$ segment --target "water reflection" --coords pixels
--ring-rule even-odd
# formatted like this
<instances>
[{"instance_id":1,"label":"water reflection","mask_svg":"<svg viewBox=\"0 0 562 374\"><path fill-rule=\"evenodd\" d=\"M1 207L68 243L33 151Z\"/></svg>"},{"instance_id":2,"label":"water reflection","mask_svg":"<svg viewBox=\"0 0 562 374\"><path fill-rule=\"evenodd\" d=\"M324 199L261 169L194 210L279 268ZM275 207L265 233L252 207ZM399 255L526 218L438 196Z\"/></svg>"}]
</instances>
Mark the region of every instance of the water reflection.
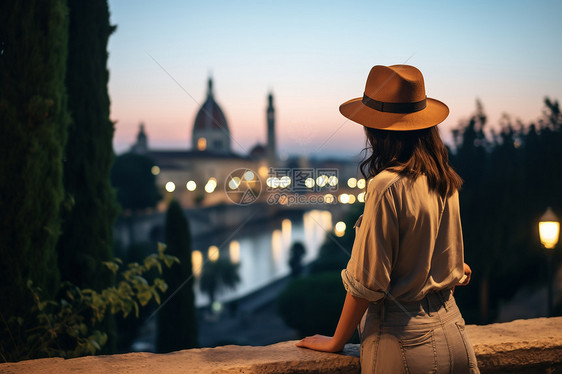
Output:
<instances>
[{"instance_id":1,"label":"water reflection","mask_svg":"<svg viewBox=\"0 0 562 374\"><path fill-rule=\"evenodd\" d=\"M306 265L316 258L327 233L331 232L333 228L331 211L322 210L310 210L302 214L302 219L288 218L281 219L276 222L267 230L260 230L237 237L226 246L224 256L229 255L232 262L240 264L239 273L241 280L236 289L217 295L217 300L224 302L244 296L265 286L271 282L286 276L290 273L289 261L290 247L297 242L302 242L306 249L306 253L303 261ZM194 251L192 256L194 272L198 278L201 271L203 256L199 251ZM201 306L208 304L208 297L196 288L196 305ZM218 259L219 253L216 246L210 246L207 258Z\"/></svg>"},{"instance_id":2,"label":"water reflection","mask_svg":"<svg viewBox=\"0 0 562 374\"><path fill-rule=\"evenodd\" d=\"M232 263L236 264L240 262L240 244L238 241L234 240L230 242L229 249L230 259Z\"/></svg>"}]
</instances>

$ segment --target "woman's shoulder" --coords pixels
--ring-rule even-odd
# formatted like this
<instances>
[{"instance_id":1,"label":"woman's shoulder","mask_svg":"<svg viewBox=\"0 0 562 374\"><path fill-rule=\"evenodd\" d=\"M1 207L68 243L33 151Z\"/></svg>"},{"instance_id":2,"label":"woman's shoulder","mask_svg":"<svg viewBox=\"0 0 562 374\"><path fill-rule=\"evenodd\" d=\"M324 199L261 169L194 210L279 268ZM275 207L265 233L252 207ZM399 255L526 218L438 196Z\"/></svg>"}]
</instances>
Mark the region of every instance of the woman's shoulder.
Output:
<instances>
[{"instance_id":1,"label":"woman's shoulder","mask_svg":"<svg viewBox=\"0 0 562 374\"><path fill-rule=\"evenodd\" d=\"M394 189L397 184L401 184L403 176L396 172L389 170L383 170L375 176L369 179L365 199L366 202L368 200L372 203L377 204L380 200L389 190Z\"/></svg>"},{"instance_id":2,"label":"woman's shoulder","mask_svg":"<svg viewBox=\"0 0 562 374\"><path fill-rule=\"evenodd\" d=\"M385 169L373 177L368 181L368 189L367 187L368 192L377 193L383 193L396 183L402 179L402 177L399 173L389 170Z\"/></svg>"}]
</instances>

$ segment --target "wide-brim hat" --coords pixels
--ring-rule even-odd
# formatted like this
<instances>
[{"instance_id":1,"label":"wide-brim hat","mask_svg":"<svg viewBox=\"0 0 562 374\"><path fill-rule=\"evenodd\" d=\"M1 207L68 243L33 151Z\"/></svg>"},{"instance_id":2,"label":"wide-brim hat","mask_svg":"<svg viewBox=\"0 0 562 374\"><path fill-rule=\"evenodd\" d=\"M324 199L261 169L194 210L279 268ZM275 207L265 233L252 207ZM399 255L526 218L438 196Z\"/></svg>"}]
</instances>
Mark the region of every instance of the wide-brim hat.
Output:
<instances>
[{"instance_id":1,"label":"wide-brim hat","mask_svg":"<svg viewBox=\"0 0 562 374\"><path fill-rule=\"evenodd\" d=\"M364 126L379 129L397 131L417 130L431 127L443 122L449 113L449 108L441 101L426 97L425 86L422 73L415 67L408 65L399 65L385 66L377 65L372 68L368 76L363 97L352 99L342 104L338 110L347 118Z\"/></svg>"}]
</instances>

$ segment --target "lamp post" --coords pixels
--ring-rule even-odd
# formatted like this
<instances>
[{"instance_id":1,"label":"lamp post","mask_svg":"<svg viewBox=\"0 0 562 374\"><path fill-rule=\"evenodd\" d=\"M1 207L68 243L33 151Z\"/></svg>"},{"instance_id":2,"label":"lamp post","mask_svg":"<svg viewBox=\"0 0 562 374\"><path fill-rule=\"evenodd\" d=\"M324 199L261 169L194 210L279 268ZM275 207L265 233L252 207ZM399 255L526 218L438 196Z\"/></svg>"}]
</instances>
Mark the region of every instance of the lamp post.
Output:
<instances>
[{"instance_id":1,"label":"lamp post","mask_svg":"<svg viewBox=\"0 0 562 374\"><path fill-rule=\"evenodd\" d=\"M546 211L540 219L539 224L539 235L541 243L547 250L548 262L548 315L552 317L553 305L553 255L552 251L556 246L559 240L560 226L560 222L559 220L550 207L548 207Z\"/></svg>"}]
</instances>

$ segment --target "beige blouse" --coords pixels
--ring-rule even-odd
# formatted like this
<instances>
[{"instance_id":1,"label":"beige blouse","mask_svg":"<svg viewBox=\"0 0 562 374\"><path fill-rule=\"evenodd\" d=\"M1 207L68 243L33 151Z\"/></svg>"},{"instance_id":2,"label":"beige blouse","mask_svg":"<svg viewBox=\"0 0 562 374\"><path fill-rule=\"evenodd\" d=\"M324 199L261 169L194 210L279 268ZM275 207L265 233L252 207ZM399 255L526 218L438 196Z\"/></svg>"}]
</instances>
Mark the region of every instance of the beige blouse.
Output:
<instances>
[{"instance_id":1,"label":"beige blouse","mask_svg":"<svg viewBox=\"0 0 562 374\"><path fill-rule=\"evenodd\" d=\"M387 293L397 300L405 302L420 300L429 292L454 286L464 279L463 266L463 245L458 196L457 192L450 197L444 199L429 189L426 177L422 175L414 181L410 178L385 170L371 179L367 189L366 200L363 214L356 223L356 235L351 256L346 269L342 270L342 280L347 291L352 295L366 299L372 302L382 299Z\"/></svg>"}]
</instances>

